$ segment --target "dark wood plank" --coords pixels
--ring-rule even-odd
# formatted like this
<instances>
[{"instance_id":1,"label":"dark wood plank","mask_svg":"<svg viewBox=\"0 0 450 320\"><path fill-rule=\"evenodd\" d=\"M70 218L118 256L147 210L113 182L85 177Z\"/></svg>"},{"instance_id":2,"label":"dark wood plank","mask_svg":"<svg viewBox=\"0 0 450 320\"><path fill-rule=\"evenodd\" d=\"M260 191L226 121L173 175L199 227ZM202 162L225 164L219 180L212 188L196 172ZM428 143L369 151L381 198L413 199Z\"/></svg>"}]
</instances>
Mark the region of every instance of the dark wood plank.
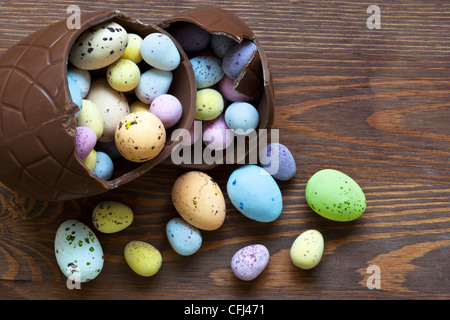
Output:
<instances>
[{"instance_id":1,"label":"dark wood plank","mask_svg":"<svg viewBox=\"0 0 450 320\"><path fill-rule=\"evenodd\" d=\"M368 1L182 1L167 0L162 2L77 1L84 12L116 7L147 23L155 23L184 9L202 5L217 5L238 14L256 33L268 55L275 87L276 110L274 128L280 129L280 140L292 150L299 170L291 181L280 183L284 199L284 209L280 219L268 224L251 221L235 211L227 197L227 217L223 226L215 232L203 232L204 243L199 252L189 257L181 257L171 249L165 236L165 225L171 217L177 216L170 199L171 185L185 169L161 165L139 179L107 194L76 201L53 203L32 200L0 186L0 299L7 299L262 299L323 299L450 298L449 266L450 230L450 86L450 3L428 1L386 1L381 4L381 30L369 30L366 25ZM89 223L92 210L97 203L108 199L115 199L131 206L135 213L135 222L127 229L115 235L98 234L105 252L105 266L98 278L76 290L67 289L64 276L58 269L53 251L53 240L59 224L70 217ZM323 219L310 210L304 198L305 185L311 175L321 168L335 168L348 174L360 184L367 197L367 210L360 219L349 223L338 223ZM4 1L0 5L0 54L36 29L65 18L69 1L41 2L37 11L35 2ZM230 260L235 251L252 242L267 245L271 255L269 265L262 275L252 282L241 282L231 273ZM290 262L289 249L296 236L310 227L321 231L326 239L323 261L313 270L303 272ZM140 278L128 268L123 257L123 248L129 240L147 240L161 251L164 260L160 272L152 278ZM367 267L378 265L381 273L381 289L367 289ZM224 166L208 171L225 191L227 178L236 166Z\"/></svg>"}]
</instances>

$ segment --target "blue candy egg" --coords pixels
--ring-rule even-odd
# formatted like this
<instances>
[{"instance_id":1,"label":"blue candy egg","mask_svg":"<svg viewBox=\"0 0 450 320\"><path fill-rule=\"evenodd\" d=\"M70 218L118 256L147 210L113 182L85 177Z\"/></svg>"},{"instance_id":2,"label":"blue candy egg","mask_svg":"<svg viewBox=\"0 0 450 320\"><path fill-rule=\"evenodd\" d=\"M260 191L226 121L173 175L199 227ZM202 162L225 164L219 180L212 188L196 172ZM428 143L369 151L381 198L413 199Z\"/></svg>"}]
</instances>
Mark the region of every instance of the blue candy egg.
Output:
<instances>
[{"instance_id":1,"label":"blue candy egg","mask_svg":"<svg viewBox=\"0 0 450 320\"><path fill-rule=\"evenodd\" d=\"M198 90L199 89L210 87L214 85L220 81L224 75L222 67L222 63L220 59L216 57L210 56L199 56L191 59L190 60L194 73L196 80Z\"/></svg>"},{"instance_id":2,"label":"blue candy egg","mask_svg":"<svg viewBox=\"0 0 450 320\"><path fill-rule=\"evenodd\" d=\"M181 218L173 218L167 223L166 228L166 232L168 240L173 249L179 254L183 256L188 256L193 254L198 251L201 246L202 242L202 237L200 231L195 227L189 224Z\"/></svg>"},{"instance_id":3,"label":"blue candy egg","mask_svg":"<svg viewBox=\"0 0 450 320\"><path fill-rule=\"evenodd\" d=\"M282 144L278 143L271 143L261 149L259 156L260 162L262 167L266 169L273 177L279 180L289 180L295 175L296 171L296 165L295 160L292 154L288 148Z\"/></svg>"},{"instance_id":4,"label":"blue candy egg","mask_svg":"<svg viewBox=\"0 0 450 320\"><path fill-rule=\"evenodd\" d=\"M254 106L246 102L234 102L228 106L225 112L225 121L227 125L230 129L233 129L235 134L246 135L250 133L255 130L258 125L259 121L259 116L258 112Z\"/></svg>"},{"instance_id":5,"label":"blue candy egg","mask_svg":"<svg viewBox=\"0 0 450 320\"><path fill-rule=\"evenodd\" d=\"M246 165L235 170L230 176L227 183L227 192L231 202L237 210L249 218L261 222L271 222L275 220L280 216L283 207L281 191L272 176L264 169L256 165Z\"/></svg>"},{"instance_id":6,"label":"blue candy egg","mask_svg":"<svg viewBox=\"0 0 450 320\"><path fill-rule=\"evenodd\" d=\"M112 177L114 170L114 166L113 162L109 156L105 153L103 152L97 151L97 162L95 167L94 172L97 176L104 180L108 180Z\"/></svg>"},{"instance_id":7,"label":"blue candy egg","mask_svg":"<svg viewBox=\"0 0 450 320\"><path fill-rule=\"evenodd\" d=\"M142 42L140 49L143 60L153 67L160 69L160 70L171 71L177 68L181 61L181 57L175 44L167 35L159 33L152 33L145 37Z\"/></svg>"},{"instance_id":8,"label":"blue candy egg","mask_svg":"<svg viewBox=\"0 0 450 320\"><path fill-rule=\"evenodd\" d=\"M138 85L135 89L135 93L140 101L146 104L151 104L155 98L163 94L167 93L171 85L173 79L173 75L171 71L166 71L155 68L153 68L141 74L140 80Z\"/></svg>"},{"instance_id":9,"label":"blue candy egg","mask_svg":"<svg viewBox=\"0 0 450 320\"><path fill-rule=\"evenodd\" d=\"M80 88L83 100L85 98L86 98L89 91L91 82L91 78L90 74L88 70L83 70L72 66L73 67L69 67L67 73L69 78L71 78L77 85Z\"/></svg>"},{"instance_id":10,"label":"blue candy egg","mask_svg":"<svg viewBox=\"0 0 450 320\"><path fill-rule=\"evenodd\" d=\"M82 100L83 100L81 91L80 89L74 80L70 77L68 77L68 84L69 90L72 100L75 104L79 106L79 107L81 111L82 105Z\"/></svg>"}]
</instances>

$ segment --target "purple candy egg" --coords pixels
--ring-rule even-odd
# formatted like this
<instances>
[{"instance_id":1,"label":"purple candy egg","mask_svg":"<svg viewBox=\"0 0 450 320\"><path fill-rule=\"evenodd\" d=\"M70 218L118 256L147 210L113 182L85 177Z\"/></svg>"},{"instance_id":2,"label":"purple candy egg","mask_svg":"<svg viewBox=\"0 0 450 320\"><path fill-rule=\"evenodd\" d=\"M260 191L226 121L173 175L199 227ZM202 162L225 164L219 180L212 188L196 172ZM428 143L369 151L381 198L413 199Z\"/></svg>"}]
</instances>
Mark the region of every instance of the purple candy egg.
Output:
<instances>
[{"instance_id":1,"label":"purple candy egg","mask_svg":"<svg viewBox=\"0 0 450 320\"><path fill-rule=\"evenodd\" d=\"M231 261L231 268L233 272L239 279L247 281L252 280L259 276L263 271L267 265L269 261L269 251L265 246L260 244L246 246L235 253Z\"/></svg>"},{"instance_id":2,"label":"purple candy egg","mask_svg":"<svg viewBox=\"0 0 450 320\"><path fill-rule=\"evenodd\" d=\"M171 35L175 38L185 51L195 52L203 49L207 47L210 43L211 35L209 32L194 24L186 22L180 22L175 25L170 31Z\"/></svg>"},{"instance_id":3,"label":"purple candy egg","mask_svg":"<svg viewBox=\"0 0 450 320\"><path fill-rule=\"evenodd\" d=\"M90 153L93 149L96 144L97 140L97 136L94 130L88 127L80 126L78 128L77 126L76 143L76 149L78 154L81 159L85 159Z\"/></svg>"},{"instance_id":4,"label":"purple candy egg","mask_svg":"<svg viewBox=\"0 0 450 320\"><path fill-rule=\"evenodd\" d=\"M203 130L203 140L206 146L213 150L224 150L232 143L234 136L233 130L229 130L225 122L224 115L223 113L216 118L216 119L205 122L205 126Z\"/></svg>"},{"instance_id":5,"label":"purple candy egg","mask_svg":"<svg viewBox=\"0 0 450 320\"><path fill-rule=\"evenodd\" d=\"M153 100L150 106L149 111L158 117L161 121L166 129L171 127L177 123L180 119L182 115L182 107L181 103L175 96L168 94L162 94Z\"/></svg>"},{"instance_id":6,"label":"purple candy egg","mask_svg":"<svg viewBox=\"0 0 450 320\"><path fill-rule=\"evenodd\" d=\"M272 143L262 148L259 155L260 159L261 166L267 170L273 177L279 180L289 180L295 175L296 171L296 165L295 160L292 154L288 148L282 144L278 143Z\"/></svg>"},{"instance_id":7,"label":"purple candy egg","mask_svg":"<svg viewBox=\"0 0 450 320\"><path fill-rule=\"evenodd\" d=\"M228 77L229 76L224 76L220 81L218 84L218 88L223 97L232 102L249 102L253 99L249 97L234 90L233 86L234 80Z\"/></svg>"},{"instance_id":8,"label":"purple candy egg","mask_svg":"<svg viewBox=\"0 0 450 320\"><path fill-rule=\"evenodd\" d=\"M239 45L231 47L227 52L223 58L223 70L226 75L232 79L236 79L240 73L242 69L248 62L254 53L257 49L256 45L250 40L243 40Z\"/></svg>"}]
</instances>

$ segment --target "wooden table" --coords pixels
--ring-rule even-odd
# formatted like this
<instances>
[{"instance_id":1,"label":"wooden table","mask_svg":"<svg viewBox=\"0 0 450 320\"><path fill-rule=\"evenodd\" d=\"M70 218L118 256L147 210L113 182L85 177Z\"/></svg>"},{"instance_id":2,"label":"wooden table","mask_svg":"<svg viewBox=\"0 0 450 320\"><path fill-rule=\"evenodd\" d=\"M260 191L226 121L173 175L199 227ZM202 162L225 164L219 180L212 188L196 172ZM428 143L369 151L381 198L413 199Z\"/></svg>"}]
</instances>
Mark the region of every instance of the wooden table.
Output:
<instances>
[{"instance_id":1,"label":"wooden table","mask_svg":"<svg viewBox=\"0 0 450 320\"><path fill-rule=\"evenodd\" d=\"M155 23L185 9L206 5L215 5L236 13L254 30L267 53L274 81L276 110L273 128L280 128L280 142L289 147L296 159L297 173L291 181L279 183L284 199L284 209L280 218L270 224L248 220L232 206L227 196L227 215L224 225L216 231L203 232L204 244L194 256L183 257L172 251L165 234L165 226L169 219L178 215L171 202L171 189L176 178L188 170L162 164L142 177L109 193L80 200L54 203L33 200L0 186L0 299L334 299L450 299L450 29L450 4L440 1L384 1L381 5L381 29L369 29L366 22L372 13L366 9L376 3L368 1L214 1L130 1L123 3L115 1L76 1L82 11L89 12L109 8L121 9L144 22ZM96 280L81 285L81 289L68 290L66 279L58 268L53 249L55 232L64 219L73 218L90 223L92 208L101 201L112 199L131 205L136 219L128 229L113 235L97 234L105 251L105 266ZM306 182L317 170L331 168L345 172L360 184L367 198L367 210L357 221L345 223L333 222L320 217L309 208L304 195ZM67 17L66 8L73 2L51 1L39 3L4 0L0 5L0 49L1 53L35 30ZM230 270L230 259L238 249L253 243L263 243L271 252L270 262L259 278L250 282L239 281ZM162 252L163 264L158 274L150 278L139 277L124 263L123 248L130 240L144 240L156 246ZM319 230L325 238L324 256L317 268L307 271L296 268L288 257L291 244L300 233L311 228ZM226 193L227 178L237 166L225 165L208 172ZM372 264L377 267L381 288L368 288L367 281L372 275Z\"/></svg>"}]
</instances>

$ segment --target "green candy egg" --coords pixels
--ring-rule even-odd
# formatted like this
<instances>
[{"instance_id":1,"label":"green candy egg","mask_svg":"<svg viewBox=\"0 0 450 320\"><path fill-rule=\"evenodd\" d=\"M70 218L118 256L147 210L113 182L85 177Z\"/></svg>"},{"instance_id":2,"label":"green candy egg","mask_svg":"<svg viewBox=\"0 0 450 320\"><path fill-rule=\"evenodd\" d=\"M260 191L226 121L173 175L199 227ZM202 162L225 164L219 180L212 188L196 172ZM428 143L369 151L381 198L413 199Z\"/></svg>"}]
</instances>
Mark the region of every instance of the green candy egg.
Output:
<instances>
[{"instance_id":1,"label":"green candy egg","mask_svg":"<svg viewBox=\"0 0 450 320\"><path fill-rule=\"evenodd\" d=\"M351 178L347 175L339 171L332 169L324 169L317 172L311 177L307 183L305 193L307 202L314 211L325 218L336 221L351 221L360 217L364 212L366 208L366 198L360 186Z\"/></svg>"}]
</instances>

